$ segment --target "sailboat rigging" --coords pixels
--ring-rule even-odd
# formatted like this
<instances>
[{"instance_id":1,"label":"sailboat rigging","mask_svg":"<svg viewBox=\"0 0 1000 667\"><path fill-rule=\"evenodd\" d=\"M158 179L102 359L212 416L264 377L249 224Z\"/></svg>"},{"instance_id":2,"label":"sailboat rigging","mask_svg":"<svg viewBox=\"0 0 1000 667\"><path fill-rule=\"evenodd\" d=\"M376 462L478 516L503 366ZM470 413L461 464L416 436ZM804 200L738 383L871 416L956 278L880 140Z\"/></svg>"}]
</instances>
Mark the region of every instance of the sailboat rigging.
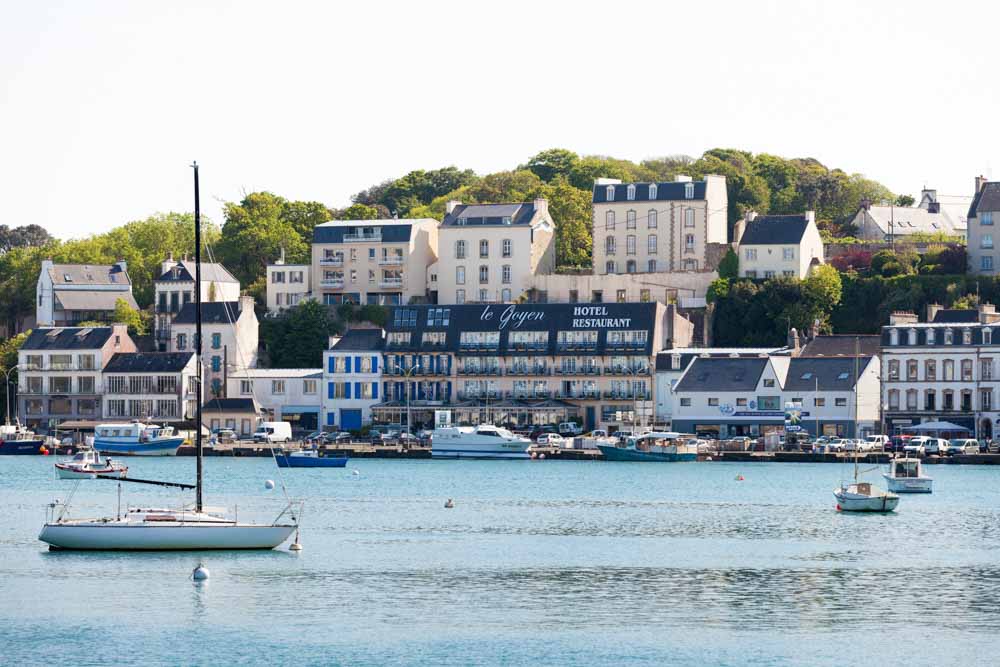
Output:
<instances>
[{"instance_id":1,"label":"sailboat rigging","mask_svg":"<svg viewBox=\"0 0 1000 667\"><path fill-rule=\"evenodd\" d=\"M195 435L196 485L130 478L117 480L195 490L195 506L176 509L158 508L129 508L122 517L120 510L113 518L85 519L68 518L69 503L54 502L49 505L49 515L38 538L52 549L103 550L146 550L273 549L282 543L297 530L302 507L290 500L280 514L269 524L242 523L204 505L203 445L202 426L202 330L200 201L198 165L194 162L195 228L195 328L196 384ZM112 477L99 475L104 480Z\"/></svg>"}]
</instances>

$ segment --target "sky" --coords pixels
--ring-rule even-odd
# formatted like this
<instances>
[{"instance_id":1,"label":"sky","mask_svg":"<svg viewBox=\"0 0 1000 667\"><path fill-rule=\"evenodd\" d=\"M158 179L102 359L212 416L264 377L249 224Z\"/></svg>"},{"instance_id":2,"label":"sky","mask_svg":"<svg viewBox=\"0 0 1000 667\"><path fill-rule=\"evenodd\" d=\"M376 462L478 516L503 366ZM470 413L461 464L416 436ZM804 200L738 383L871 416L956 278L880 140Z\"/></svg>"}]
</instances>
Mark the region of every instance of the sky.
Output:
<instances>
[{"instance_id":1,"label":"sky","mask_svg":"<svg viewBox=\"0 0 1000 667\"><path fill-rule=\"evenodd\" d=\"M222 203L259 189L342 208L358 190L409 171L453 165L483 173L514 168L542 149L556 147L635 160L728 147L792 157L807 157L879 180L896 192L918 195L924 184L948 195L971 195L975 174L993 177L992 164L1000 155L1000 134L993 130L1000 103L995 26L1000 15L997 3L931 2L612 2L318 2L188 1L151 2L0 0L0 187L5 205L0 225L40 224L60 238L87 236L157 212L192 210L190 161L200 162L203 212L221 223Z\"/></svg>"}]
</instances>

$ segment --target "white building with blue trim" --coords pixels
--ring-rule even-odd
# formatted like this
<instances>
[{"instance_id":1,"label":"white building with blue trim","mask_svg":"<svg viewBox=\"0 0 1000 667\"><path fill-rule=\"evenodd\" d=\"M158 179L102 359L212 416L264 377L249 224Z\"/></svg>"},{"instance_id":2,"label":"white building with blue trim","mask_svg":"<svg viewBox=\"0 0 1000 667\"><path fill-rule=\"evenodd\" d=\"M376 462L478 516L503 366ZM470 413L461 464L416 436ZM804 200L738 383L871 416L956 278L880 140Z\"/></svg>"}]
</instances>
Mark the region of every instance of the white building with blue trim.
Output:
<instances>
[{"instance_id":1,"label":"white building with blue trim","mask_svg":"<svg viewBox=\"0 0 1000 667\"><path fill-rule=\"evenodd\" d=\"M371 407L382 400L380 387L383 368L381 357L384 344L384 335L382 329L351 329L342 337L331 336L328 350L324 351L323 366L323 398L321 406L321 426L326 430L356 430L371 422Z\"/></svg>"}]
</instances>

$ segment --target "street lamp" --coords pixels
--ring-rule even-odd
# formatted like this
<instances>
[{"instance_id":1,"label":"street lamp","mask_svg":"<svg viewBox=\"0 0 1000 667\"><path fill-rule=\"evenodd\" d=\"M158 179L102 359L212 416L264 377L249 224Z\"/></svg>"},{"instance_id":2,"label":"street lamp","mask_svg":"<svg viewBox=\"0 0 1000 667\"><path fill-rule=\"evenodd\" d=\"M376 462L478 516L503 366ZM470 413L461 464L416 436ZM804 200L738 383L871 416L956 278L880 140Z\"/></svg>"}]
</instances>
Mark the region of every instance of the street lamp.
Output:
<instances>
[{"instance_id":1,"label":"street lamp","mask_svg":"<svg viewBox=\"0 0 1000 667\"><path fill-rule=\"evenodd\" d=\"M396 362L395 369L398 374L401 370L406 380L404 391L406 395L406 411L407 415L406 430L407 435L412 435L411 430L410 397L409 379L412 374L418 367L416 364L412 365L408 370L404 369L400 364L397 357Z\"/></svg>"}]
</instances>

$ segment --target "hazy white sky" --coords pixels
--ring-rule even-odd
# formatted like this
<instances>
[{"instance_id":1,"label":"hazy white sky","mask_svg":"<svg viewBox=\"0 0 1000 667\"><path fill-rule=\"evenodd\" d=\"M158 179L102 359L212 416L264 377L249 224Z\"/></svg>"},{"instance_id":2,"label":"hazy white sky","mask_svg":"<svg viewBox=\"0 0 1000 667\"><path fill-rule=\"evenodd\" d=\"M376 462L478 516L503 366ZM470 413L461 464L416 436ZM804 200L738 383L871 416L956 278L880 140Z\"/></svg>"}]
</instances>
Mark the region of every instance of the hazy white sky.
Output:
<instances>
[{"instance_id":1,"label":"hazy white sky","mask_svg":"<svg viewBox=\"0 0 1000 667\"><path fill-rule=\"evenodd\" d=\"M895 191L916 194L925 182L945 194L969 194L976 173L988 173L1000 146L995 120L999 104L996 3L934 2L581 2L245 2L57 2L0 0L0 184L6 213L0 224L40 223L59 237L84 236L160 211L191 209L189 161L202 163L203 208L221 222L220 202L257 189L342 207L358 189L414 169L454 165L481 173L514 167L541 149L556 147L634 159L731 146L790 157L805 156L880 180Z\"/></svg>"}]
</instances>

